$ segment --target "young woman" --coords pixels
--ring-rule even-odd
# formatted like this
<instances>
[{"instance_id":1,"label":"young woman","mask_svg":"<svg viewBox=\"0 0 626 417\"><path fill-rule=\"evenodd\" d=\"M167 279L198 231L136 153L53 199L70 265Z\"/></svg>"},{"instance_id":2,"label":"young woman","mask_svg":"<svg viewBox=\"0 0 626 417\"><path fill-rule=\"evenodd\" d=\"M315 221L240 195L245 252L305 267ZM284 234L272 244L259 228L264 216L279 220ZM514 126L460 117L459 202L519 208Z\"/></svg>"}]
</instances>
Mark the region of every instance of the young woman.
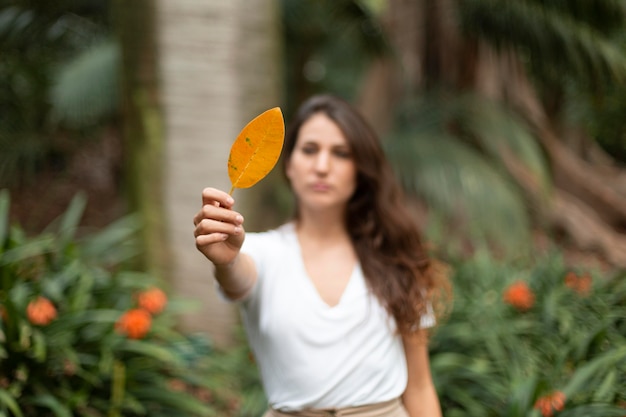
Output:
<instances>
[{"instance_id":1,"label":"young woman","mask_svg":"<svg viewBox=\"0 0 626 417\"><path fill-rule=\"evenodd\" d=\"M265 416L313 416L344 415L368 417L439 417L441 411L430 373L426 332L434 323L431 297L437 286L437 274L422 245L417 227L412 220L401 191L374 132L352 106L337 97L322 95L313 97L302 105L286 135L283 153L284 171L296 198L296 211L293 220L272 231L245 234L242 216L234 210L234 200L225 192L210 187L202 191L203 207L194 217L196 246L214 265L216 278L225 296L240 303L247 336L258 363L270 408Z\"/></svg>"}]
</instances>

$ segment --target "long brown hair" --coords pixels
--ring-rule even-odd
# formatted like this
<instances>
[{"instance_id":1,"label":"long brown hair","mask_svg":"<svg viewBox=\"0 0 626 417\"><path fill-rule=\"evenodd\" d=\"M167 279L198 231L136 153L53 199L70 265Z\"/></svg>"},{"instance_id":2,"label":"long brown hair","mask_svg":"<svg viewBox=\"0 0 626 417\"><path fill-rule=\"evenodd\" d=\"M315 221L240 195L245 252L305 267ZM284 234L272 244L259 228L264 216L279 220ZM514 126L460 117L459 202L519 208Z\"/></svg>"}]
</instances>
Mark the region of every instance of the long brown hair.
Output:
<instances>
[{"instance_id":1,"label":"long brown hair","mask_svg":"<svg viewBox=\"0 0 626 417\"><path fill-rule=\"evenodd\" d=\"M385 155L377 135L360 114L347 101L331 95L318 95L310 98L302 104L287 131L283 151L283 170L292 155L300 128L304 122L316 113L323 113L339 126L350 147L357 172L357 183L355 191L348 203L345 215L346 226L370 289L394 318L400 332L405 334L419 328L420 319L426 310L427 299L433 294L436 284L436 270L422 243L418 227L407 206L403 192Z\"/></svg>"}]
</instances>

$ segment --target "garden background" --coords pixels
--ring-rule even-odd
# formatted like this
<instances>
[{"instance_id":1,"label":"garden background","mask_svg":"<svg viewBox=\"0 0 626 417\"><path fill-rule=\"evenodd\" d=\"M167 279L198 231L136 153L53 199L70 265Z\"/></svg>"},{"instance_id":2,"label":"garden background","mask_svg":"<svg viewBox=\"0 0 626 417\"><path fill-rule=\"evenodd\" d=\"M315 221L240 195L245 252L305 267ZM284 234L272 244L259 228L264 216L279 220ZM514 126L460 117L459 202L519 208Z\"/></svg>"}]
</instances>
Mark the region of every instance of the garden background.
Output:
<instances>
[{"instance_id":1,"label":"garden background","mask_svg":"<svg viewBox=\"0 0 626 417\"><path fill-rule=\"evenodd\" d=\"M446 416L622 416L626 414L626 6L622 0L239 0L224 1L171 0L1 0L0 17L0 416L259 416L266 405L253 361L239 328L236 310L216 296L209 265L194 248L192 222L204 186L230 188L226 167L230 145L246 122L263 110L280 105L288 122L297 104L314 92L334 92L356 103L378 132L409 195L432 254L448 263L455 296L431 337L431 368ZM246 218L247 231L275 227L290 214L292 202L278 169L254 188L236 191L235 197Z\"/></svg>"}]
</instances>

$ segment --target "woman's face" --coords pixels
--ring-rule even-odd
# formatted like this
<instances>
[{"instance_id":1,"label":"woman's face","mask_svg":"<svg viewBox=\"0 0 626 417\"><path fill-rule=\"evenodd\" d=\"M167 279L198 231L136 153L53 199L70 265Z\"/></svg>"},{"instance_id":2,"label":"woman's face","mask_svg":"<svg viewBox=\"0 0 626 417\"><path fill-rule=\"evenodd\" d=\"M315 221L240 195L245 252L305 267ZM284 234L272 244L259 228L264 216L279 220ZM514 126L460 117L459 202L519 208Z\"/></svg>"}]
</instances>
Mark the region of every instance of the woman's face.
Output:
<instances>
[{"instance_id":1,"label":"woman's face","mask_svg":"<svg viewBox=\"0 0 626 417\"><path fill-rule=\"evenodd\" d=\"M351 149L343 133L336 123L323 113L316 113L303 123L299 131L294 148L286 167L286 174L297 197L301 209L311 209L315 210L333 208L344 208L356 188L356 168L353 159Z\"/></svg>"}]
</instances>

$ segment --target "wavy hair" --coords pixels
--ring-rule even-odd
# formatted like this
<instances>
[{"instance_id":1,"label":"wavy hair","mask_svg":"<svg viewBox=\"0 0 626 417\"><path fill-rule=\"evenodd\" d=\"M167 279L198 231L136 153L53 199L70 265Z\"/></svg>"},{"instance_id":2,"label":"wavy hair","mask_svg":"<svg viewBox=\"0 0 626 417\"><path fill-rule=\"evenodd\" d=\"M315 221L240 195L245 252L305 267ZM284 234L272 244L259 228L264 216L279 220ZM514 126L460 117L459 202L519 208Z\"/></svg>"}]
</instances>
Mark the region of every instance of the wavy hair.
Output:
<instances>
[{"instance_id":1,"label":"wavy hair","mask_svg":"<svg viewBox=\"0 0 626 417\"><path fill-rule=\"evenodd\" d=\"M419 328L420 318L426 311L427 301L434 295L441 269L429 257L423 245L418 226L409 209L402 189L385 155L378 137L371 127L355 108L341 98L331 95L317 95L310 98L301 105L287 131L283 151L283 171L291 156L302 124L315 114L323 113L338 125L349 144L357 172L356 188L347 205L345 222L369 288L395 320L399 331L404 335Z\"/></svg>"}]
</instances>

